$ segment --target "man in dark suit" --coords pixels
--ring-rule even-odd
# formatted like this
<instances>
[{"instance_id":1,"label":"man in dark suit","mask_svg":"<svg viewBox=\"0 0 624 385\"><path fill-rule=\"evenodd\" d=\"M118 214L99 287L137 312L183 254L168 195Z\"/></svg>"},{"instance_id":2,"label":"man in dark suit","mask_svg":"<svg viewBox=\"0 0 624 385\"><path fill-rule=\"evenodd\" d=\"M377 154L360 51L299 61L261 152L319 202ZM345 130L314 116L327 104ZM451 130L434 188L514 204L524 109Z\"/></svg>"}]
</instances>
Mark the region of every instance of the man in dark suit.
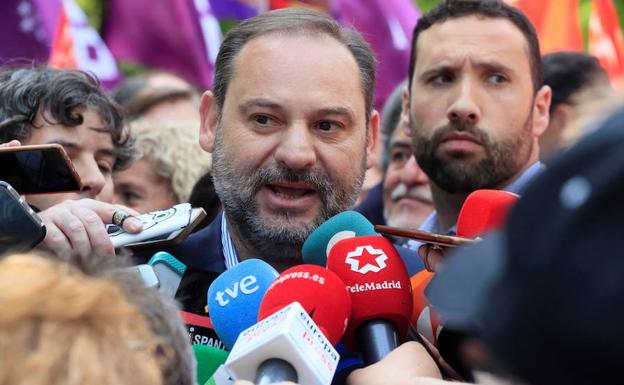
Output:
<instances>
[{"instance_id":1,"label":"man in dark suit","mask_svg":"<svg viewBox=\"0 0 624 385\"><path fill-rule=\"evenodd\" d=\"M379 132L379 116L372 106L376 64L372 51L357 32L341 27L327 15L307 10L288 9L267 13L241 23L225 37L216 62L214 88L203 95L200 108L201 118L200 145L213 155L213 175L215 188L223 204L223 213L209 226L193 235L171 252L189 266L220 272L249 257L263 259L279 270L302 263L301 246L311 232L328 218L352 207L361 189L364 172L376 162L373 150Z\"/></svg>"}]
</instances>

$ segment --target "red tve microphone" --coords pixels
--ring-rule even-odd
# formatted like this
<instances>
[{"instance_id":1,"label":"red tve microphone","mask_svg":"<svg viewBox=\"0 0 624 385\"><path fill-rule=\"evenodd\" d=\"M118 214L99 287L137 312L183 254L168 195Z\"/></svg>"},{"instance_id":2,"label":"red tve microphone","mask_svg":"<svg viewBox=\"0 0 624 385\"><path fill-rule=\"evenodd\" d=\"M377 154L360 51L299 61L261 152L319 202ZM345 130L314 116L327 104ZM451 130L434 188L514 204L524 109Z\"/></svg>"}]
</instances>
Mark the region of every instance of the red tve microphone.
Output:
<instances>
[{"instance_id":1,"label":"red tve microphone","mask_svg":"<svg viewBox=\"0 0 624 385\"><path fill-rule=\"evenodd\" d=\"M481 189L475 191L468 195L459 214L457 224L457 235L463 237L474 238L486 232L502 228L504 224L509 210L520 197L516 194L500 190Z\"/></svg>"},{"instance_id":2,"label":"red tve microphone","mask_svg":"<svg viewBox=\"0 0 624 385\"><path fill-rule=\"evenodd\" d=\"M351 312L351 298L344 283L335 273L318 265L302 264L286 270L279 275L268 289L263 298L259 309L258 322L295 301L299 302L331 343L335 345L339 342L347 326Z\"/></svg>"},{"instance_id":3,"label":"red tve microphone","mask_svg":"<svg viewBox=\"0 0 624 385\"><path fill-rule=\"evenodd\" d=\"M377 362L399 345L399 340L404 339L408 330L412 309L412 293L408 274L400 256L390 241L380 236L363 236L345 239L339 242L331 249L328 259L328 268L336 273L346 285L351 295L352 306L351 319L345 333L344 342L353 349L359 348L367 365Z\"/></svg>"}]
</instances>

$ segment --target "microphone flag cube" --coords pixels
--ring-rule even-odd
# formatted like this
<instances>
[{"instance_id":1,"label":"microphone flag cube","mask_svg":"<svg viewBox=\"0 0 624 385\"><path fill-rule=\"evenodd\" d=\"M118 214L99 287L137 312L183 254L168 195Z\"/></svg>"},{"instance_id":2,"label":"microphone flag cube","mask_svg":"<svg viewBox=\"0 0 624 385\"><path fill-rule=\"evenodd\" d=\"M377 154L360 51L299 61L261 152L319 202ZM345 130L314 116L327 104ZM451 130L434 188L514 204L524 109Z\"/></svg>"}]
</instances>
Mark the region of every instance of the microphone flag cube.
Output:
<instances>
[{"instance_id":1,"label":"microphone flag cube","mask_svg":"<svg viewBox=\"0 0 624 385\"><path fill-rule=\"evenodd\" d=\"M321 332L312 319L298 302L294 302L283 308L242 332L231 351L226 362L225 366L235 380L241 379L250 381L254 380L257 370L262 363L270 359L281 359L292 365L297 373L298 382L307 385L330 385L339 360L339 355L328 339Z\"/></svg>"}]
</instances>

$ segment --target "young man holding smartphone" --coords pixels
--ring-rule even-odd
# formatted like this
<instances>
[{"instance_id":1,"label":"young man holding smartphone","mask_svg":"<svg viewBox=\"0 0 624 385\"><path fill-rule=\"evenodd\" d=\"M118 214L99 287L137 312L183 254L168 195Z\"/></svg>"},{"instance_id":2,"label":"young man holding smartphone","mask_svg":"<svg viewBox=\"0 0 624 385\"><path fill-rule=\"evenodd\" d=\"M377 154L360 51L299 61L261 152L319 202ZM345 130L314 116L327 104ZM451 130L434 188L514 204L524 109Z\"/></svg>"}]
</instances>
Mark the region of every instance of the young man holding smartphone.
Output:
<instances>
[{"instance_id":1,"label":"young man holding smartphone","mask_svg":"<svg viewBox=\"0 0 624 385\"><path fill-rule=\"evenodd\" d=\"M112 205L113 193L112 171L124 167L131 161L133 154L132 142L122 123L122 116L116 104L100 88L96 80L86 73L75 70L62 70L42 67L10 69L0 72L0 143L16 144L15 139L24 145L56 143L62 145L69 156L82 182L82 189L77 192L26 196L28 203L36 208L46 225L47 233L42 245L60 256L114 255L113 247L106 233L104 224L113 222L116 217L118 224L135 212ZM130 232L137 232L142 228L139 221L131 219L123 221L123 227Z\"/></svg>"}]
</instances>

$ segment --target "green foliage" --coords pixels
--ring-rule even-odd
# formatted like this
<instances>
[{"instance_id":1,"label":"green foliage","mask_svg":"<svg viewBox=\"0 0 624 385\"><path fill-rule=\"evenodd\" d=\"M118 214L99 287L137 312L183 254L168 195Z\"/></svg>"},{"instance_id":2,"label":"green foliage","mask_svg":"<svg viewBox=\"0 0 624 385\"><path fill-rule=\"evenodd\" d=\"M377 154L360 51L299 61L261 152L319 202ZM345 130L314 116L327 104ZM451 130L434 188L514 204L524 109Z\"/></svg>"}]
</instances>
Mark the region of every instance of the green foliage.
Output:
<instances>
[{"instance_id":1,"label":"green foliage","mask_svg":"<svg viewBox=\"0 0 624 385\"><path fill-rule=\"evenodd\" d=\"M613 0L615 4L618 14L620 26L620 28L624 30L624 0Z\"/></svg>"},{"instance_id":2,"label":"green foliage","mask_svg":"<svg viewBox=\"0 0 624 385\"><path fill-rule=\"evenodd\" d=\"M235 20L220 20L221 32L222 30L223 35L224 35L231 29L239 23Z\"/></svg>"},{"instance_id":3,"label":"green foliage","mask_svg":"<svg viewBox=\"0 0 624 385\"><path fill-rule=\"evenodd\" d=\"M90 25L94 27L98 31L101 29L104 12L106 3L105 5L106 0L76 0L77 3L82 9L85 13L89 21Z\"/></svg>"},{"instance_id":4,"label":"green foliage","mask_svg":"<svg viewBox=\"0 0 624 385\"><path fill-rule=\"evenodd\" d=\"M119 61L118 65L120 70L122 74L126 77L138 74L145 72L148 68L138 63L129 61Z\"/></svg>"},{"instance_id":5,"label":"green foliage","mask_svg":"<svg viewBox=\"0 0 624 385\"><path fill-rule=\"evenodd\" d=\"M589 29L589 20L591 12L591 4L592 0L579 0L579 16L583 38L583 45L585 50L588 51Z\"/></svg>"},{"instance_id":6,"label":"green foliage","mask_svg":"<svg viewBox=\"0 0 624 385\"><path fill-rule=\"evenodd\" d=\"M414 1L420 10L422 12L426 12L428 11L437 5L440 1L441 0L414 0Z\"/></svg>"}]
</instances>

